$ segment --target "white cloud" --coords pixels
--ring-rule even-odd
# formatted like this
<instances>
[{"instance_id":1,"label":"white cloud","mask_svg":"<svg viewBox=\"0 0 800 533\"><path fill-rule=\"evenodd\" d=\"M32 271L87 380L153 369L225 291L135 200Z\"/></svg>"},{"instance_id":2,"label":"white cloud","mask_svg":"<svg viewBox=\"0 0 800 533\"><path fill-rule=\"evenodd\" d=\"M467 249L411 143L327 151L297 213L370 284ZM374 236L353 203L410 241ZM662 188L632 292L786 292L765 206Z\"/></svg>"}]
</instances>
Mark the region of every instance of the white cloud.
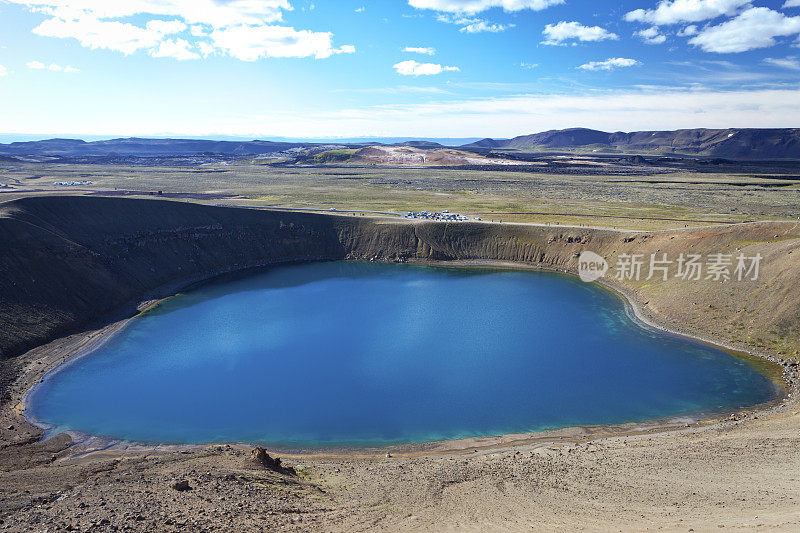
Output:
<instances>
[{"instance_id":1,"label":"white cloud","mask_svg":"<svg viewBox=\"0 0 800 533\"><path fill-rule=\"evenodd\" d=\"M766 58L762 61L770 65L793 70L800 70L800 60L794 57L788 57L784 58Z\"/></svg>"},{"instance_id":2,"label":"white cloud","mask_svg":"<svg viewBox=\"0 0 800 533\"><path fill-rule=\"evenodd\" d=\"M355 10L356 13L361 13L365 12L365 7L363 6L356 9Z\"/></svg>"},{"instance_id":3,"label":"white cloud","mask_svg":"<svg viewBox=\"0 0 800 533\"><path fill-rule=\"evenodd\" d=\"M220 27L243 24L256 25L275 22L282 20L282 11L292 9L288 0L107 0L7 0L8 2L27 6L57 18L70 19L82 18L86 16L103 19L121 18L147 14L157 16L179 16L190 24L206 24L216 27Z\"/></svg>"},{"instance_id":4,"label":"white cloud","mask_svg":"<svg viewBox=\"0 0 800 533\"><path fill-rule=\"evenodd\" d=\"M429 63L420 63L414 60L406 60L398 63L392 66L397 72L399 74L407 76L436 75L448 71L459 71L459 67L449 66L444 66L439 64Z\"/></svg>"},{"instance_id":5,"label":"white cloud","mask_svg":"<svg viewBox=\"0 0 800 533\"><path fill-rule=\"evenodd\" d=\"M0 66L0 77L2 77L7 76L9 71L8 70L5 66L1 65Z\"/></svg>"},{"instance_id":6,"label":"white cloud","mask_svg":"<svg viewBox=\"0 0 800 533\"><path fill-rule=\"evenodd\" d=\"M436 51L433 47L405 47L404 52L421 54L428 55L435 55Z\"/></svg>"},{"instance_id":7,"label":"white cloud","mask_svg":"<svg viewBox=\"0 0 800 533\"><path fill-rule=\"evenodd\" d=\"M180 33L186 30L187 26L183 22L176 20L165 21L156 19L148 22L145 25L147 29L165 35Z\"/></svg>"},{"instance_id":8,"label":"white cloud","mask_svg":"<svg viewBox=\"0 0 800 533\"><path fill-rule=\"evenodd\" d=\"M192 25L190 28L190 32L192 36L197 37L207 37L208 35L205 26L201 25Z\"/></svg>"},{"instance_id":9,"label":"white cloud","mask_svg":"<svg viewBox=\"0 0 800 533\"><path fill-rule=\"evenodd\" d=\"M520 62L520 67L524 69L532 69L537 68L540 64L534 63Z\"/></svg>"},{"instance_id":10,"label":"white cloud","mask_svg":"<svg viewBox=\"0 0 800 533\"><path fill-rule=\"evenodd\" d=\"M684 22L699 22L715 18L722 15L733 15L743 6L749 4L751 0L661 0L655 9L638 9L627 13L624 18L628 21L634 21L648 23L654 25L669 25Z\"/></svg>"},{"instance_id":11,"label":"white cloud","mask_svg":"<svg viewBox=\"0 0 800 533\"><path fill-rule=\"evenodd\" d=\"M210 43L205 41L197 41L197 47L200 54L204 58L217 54L217 49Z\"/></svg>"},{"instance_id":12,"label":"white cloud","mask_svg":"<svg viewBox=\"0 0 800 533\"><path fill-rule=\"evenodd\" d=\"M605 70L612 70L617 68L630 67L641 64L639 61L628 58L621 58L610 58L604 61L590 62L576 67L579 69L592 71Z\"/></svg>"},{"instance_id":13,"label":"white cloud","mask_svg":"<svg viewBox=\"0 0 800 533\"><path fill-rule=\"evenodd\" d=\"M536 11L542 10L554 5L563 4L565 0L407 0L410 6L420 9L429 9L444 12L473 14L493 8L498 7L510 12L528 9Z\"/></svg>"},{"instance_id":14,"label":"white cloud","mask_svg":"<svg viewBox=\"0 0 800 533\"><path fill-rule=\"evenodd\" d=\"M782 7L785 9L786 8L796 7L800 7L800 0L787 0Z\"/></svg>"},{"instance_id":15,"label":"white cloud","mask_svg":"<svg viewBox=\"0 0 800 533\"><path fill-rule=\"evenodd\" d=\"M93 49L107 49L121 52L126 55L132 54L138 50L156 47L165 35L155 28L141 27L117 21L107 21L86 17L81 19L69 20L54 18L46 20L32 30L35 34L43 36L61 38L73 38L78 40L82 46Z\"/></svg>"},{"instance_id":16,"label":"white cloud","mask_svg":"<svg viewBox=\"0 0 800 533\"><path fill-rule=\"evenodd\" d=\"M775 37L796 35L800 33L800 16L788 17L782 13L763 7L757 7L748 9L732 19L715 26L707 27L691 39L689 43L699 47L704 51L720 53L736 53L776 45Z\"/></svg>"},{"instance_id":17,"label":"white cloud","mask_svg":"<svg viewBox=\"0 0 800 533\"><path fill-rule=\"evenodd\" d=\"M57 65L59 64L51 63L49 66L39 61L34 60L26 63L26 66L31 69L40 70L45 69L56 72L63 72L67 73L78 72L79 70L69 65L65 66Z\"/></svg>"},{"instance_id":18,"label":"white cloud","mask_svg":"<svg viewBox=\"0 0 800 533\"><path fill-rule=\"evenodd\" d=\"M575 39L584 42L608 40L617 40L618 36L598 26L585 26L575 21L570 22L562 21L555 24L548 24L542 32L546 37L542 44L551 45L556 45L563 44L565 40Z\"/></svg>"},{"instance_id":19,"label":"white cloud","mask_svg":"<svg viewBox=\"0 0 800 533\"><path fill-rule=\"evenodd\" d=\"M344 53L349 54L355 52L355 48L349 44L335 49L332 43L333 34L326 32L314 32L307 30L296 30L290 27L267 25L260 26L235 26L228 28L216 29L211 33L210 37L215 47L238 59L245 61L253 61L264 58L314 57L318 59L326 58L336 54Z\"/></svg>"},{"instance_id":20,"label":"white cloud","mask_svg":"<svg viewBox=\"0 0 800 533\"><path fill-rule=\"evenodd\" d=\"M490 23L484 20L479 20L479 21L469 24L459 29L459 31L463 33L481 33L485 32L496 33L505 31L507 29L514 27L514 24L496 24Z\"/></svg>"},{"instance_id":21,"label":"white cloud","mask_svg":"<svg viewBox=\"0 0 800 533\"><path fill-rule=\"evenodd\" d=\"M677 35L685 37L692 36L698 33L698 27L695 25L688 25L677 32Z\"/></svg>"},{"instance_id":22,"label":"white cloud","mask_svg":"<svg viewBox=\"0 0 800 533\"><path fill-rule=\"evenodd\" d=\"M634 35L639 37L647 44L651 44L655 45L664 43L666 40L666 36L660 33L658 27L654 26L649 28L635 32Z\"/></svg>"},{"instance_id":23,"label":"white cloud","mask_svg":"<svg viewBox=\"0 0 800 533\"><path fill-rule=\"evenodd\" d=\"M153 57L167 57L183 60L222 54L248 61L266 57L306 57L325 58L338 53L354 53L353 45L334 47L332 33L300 30L271 23L282 20L283 12L293 9L287 0L7 0L49 17L32 31L38 35L60 38L75 38L86 48L114 50L127 55L143 50ZM149 16L158 17L179 17L172 20L151 19L142 26L122 19Z\"/></svg>"},{"instance_id":24,"label":"white cloud","mask_svg":"<svg viewBox=\"0 0 800 533\"><path fill-rule=\"evenodd\" d=\"M166 39L159 44L158 48L154 49L149 52L152 57L169 57L181 61L185 60L200 59L200 55L192 50L192 45L187 41L178 37L177 39Z\"/></svg>"},{"instance_id":25,"label":"white cloud","mask_svg":"<svg viewBox=\"0 0 800 533\"><path fill-rule=\"evenodd\" d=\"M462 14L455 15L451 15L444 13L439 13L437 17L437 21L461 26L459 31L463 33L476 33L489 32L496 33L504 31L515 26L514 24L500 24L492 23L484 19L466 16Z\"/></svg>"}]
</instances>

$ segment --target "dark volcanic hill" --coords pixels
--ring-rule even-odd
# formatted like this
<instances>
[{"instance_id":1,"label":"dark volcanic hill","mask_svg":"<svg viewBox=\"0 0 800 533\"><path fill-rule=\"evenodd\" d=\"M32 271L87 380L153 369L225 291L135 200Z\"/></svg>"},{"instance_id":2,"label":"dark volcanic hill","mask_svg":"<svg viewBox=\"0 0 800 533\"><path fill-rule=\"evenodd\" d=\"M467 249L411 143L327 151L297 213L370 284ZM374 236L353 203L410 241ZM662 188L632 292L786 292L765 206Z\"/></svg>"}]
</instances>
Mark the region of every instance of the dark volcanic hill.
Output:
<instances>
[{"instance_id":1,"label":"dark volcanic hill","mask_svg":"<svg viewBox=\"0 0 800 533\"><path fill-rule=\"evenodd\" d=\"M633 153L697 155L741 159L800 159L800 128L768 129L693 129L670 131L615 132L611 133L582 128L572 128L563 130L555 130L503 140L485 139L465 146L471 148L512 149L517 150L576 148L610 149Z\"/></svg>"}]
</instances>

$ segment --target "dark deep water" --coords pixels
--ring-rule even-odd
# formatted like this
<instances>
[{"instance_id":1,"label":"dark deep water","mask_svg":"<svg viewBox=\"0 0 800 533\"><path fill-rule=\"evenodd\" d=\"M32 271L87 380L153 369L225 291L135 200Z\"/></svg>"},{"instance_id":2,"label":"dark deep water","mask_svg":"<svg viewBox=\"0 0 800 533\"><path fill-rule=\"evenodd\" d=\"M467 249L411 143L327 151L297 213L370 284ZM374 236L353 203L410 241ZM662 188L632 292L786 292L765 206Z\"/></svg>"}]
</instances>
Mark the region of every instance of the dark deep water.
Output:
<instances>
[{"instance_id":1,"label":"dark deep water","mask_svg":"<svg viewBox=\"0 0 800 533\"><path fill-rule=\"evenodd\" d=\"M282 266L251 276L209 284L167 300L132 322L94 352L54 374L37 389L32 400L35 417L57 428L136 440L181 442L242 441L303 445L396 443L525 432L583 424L605 424L698 414L753 405L776 398L776 385L748 364L717 349L643 327L629 317L621 300L610 292L568 276L539 272L438 268L346 262Z\"/></svg>"}]
</instances>

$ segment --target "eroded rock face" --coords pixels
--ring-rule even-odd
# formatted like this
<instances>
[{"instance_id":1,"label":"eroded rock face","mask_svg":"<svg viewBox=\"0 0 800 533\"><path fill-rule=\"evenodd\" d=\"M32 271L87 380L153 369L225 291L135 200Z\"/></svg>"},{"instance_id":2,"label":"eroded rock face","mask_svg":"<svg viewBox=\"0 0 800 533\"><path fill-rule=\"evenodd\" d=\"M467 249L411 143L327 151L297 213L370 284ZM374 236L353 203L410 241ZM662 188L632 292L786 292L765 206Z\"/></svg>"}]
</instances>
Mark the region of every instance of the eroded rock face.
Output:
<instances>
[{"instance_id":1,"label":"eroded rock face","mask_svg":"<svg viewBox=\"0 0 800 533\"><path fill-rule=\"evenodd\" d=\"M276 457L274 458L269 455L263 447L258 446L253 449L250 456L246 461L246 467L251 468L265 468L286 475L297 476L296 472L294 468L283 465L281 459Z\"/></svg>"}]
</instances>

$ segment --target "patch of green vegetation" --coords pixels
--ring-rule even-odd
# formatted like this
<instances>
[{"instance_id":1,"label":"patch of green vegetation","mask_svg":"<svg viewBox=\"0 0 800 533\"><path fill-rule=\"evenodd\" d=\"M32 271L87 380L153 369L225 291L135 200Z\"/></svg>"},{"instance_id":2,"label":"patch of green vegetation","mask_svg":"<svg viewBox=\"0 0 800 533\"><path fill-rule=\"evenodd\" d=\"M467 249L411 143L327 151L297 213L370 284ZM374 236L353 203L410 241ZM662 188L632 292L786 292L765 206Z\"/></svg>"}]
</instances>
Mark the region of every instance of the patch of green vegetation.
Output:
<instances>
[{"instance_id":1,"label":"patch of green vegetation","mask_svg":"<svg viewBox=\"0 0 800 533\"><path fill-rule=\"evenodd\" d=\"M296 466L295 468L298 478L303 479L310 479L312 476L312 471L310 468L306 467Z\"/></svg>"}]
</instances>

